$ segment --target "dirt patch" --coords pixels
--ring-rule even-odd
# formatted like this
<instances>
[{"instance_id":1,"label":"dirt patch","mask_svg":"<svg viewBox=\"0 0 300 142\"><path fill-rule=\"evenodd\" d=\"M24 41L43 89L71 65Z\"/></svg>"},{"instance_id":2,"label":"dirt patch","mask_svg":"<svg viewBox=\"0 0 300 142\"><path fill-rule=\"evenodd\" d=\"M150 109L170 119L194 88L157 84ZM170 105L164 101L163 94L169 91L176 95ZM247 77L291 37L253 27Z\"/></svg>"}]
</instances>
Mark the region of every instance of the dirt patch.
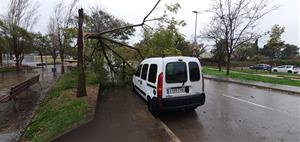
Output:
<instances>
[{"instance_id":1,"label":"dirt patch","mask_svg":"<svg viewBox=\"0 0 300 142\"><path fill-rule=\"evenodd\" d=\"M277 75L263 74L254 74L259 76L268 77L281 79L284 78Z\"/></svg>"}]
</instances>

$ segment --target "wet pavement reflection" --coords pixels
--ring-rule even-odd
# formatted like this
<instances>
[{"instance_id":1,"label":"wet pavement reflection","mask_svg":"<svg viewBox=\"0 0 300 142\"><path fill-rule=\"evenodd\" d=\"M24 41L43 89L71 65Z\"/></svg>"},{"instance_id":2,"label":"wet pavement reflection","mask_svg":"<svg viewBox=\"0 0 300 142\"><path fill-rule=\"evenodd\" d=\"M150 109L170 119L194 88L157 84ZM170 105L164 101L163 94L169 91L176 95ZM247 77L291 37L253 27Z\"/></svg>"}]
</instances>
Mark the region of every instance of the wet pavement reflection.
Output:
<instances>
[{"instance_id":1,"label":"wet pavement reflection","mask_svg":"<svg viewBox=\"0 0 300 142\"><path fill-rule=\"evenodd\" d=\"M0 103L0 142L6 142L15 141L20 135L23 128L28 120L32 114L34 109L39 102L47 95L46 92L58 77L60 73L60 69L58 68L56 73L53 73L52 70L53 66L45 66L44 68L26 69L19 71L0 73L0 95L8 95L10 88L14 85L29 78L38 74L40 75L39 83L41 84L42 88L36 84L27 90L22 92L21 94L17 96L17 109L18 109L17 113L13 111L11 103L12 102Z\"/></svg>"},{"instance_id":2,"label":"wet pavement reflection","mask_svg":"<svg viewBox=\"0 0 300 142\"><path fill-rule=\"evenodd\" d=\"M269 90L264 90L251 87L209 80L205 80L207 100L205 105L199 107L194 111L190 112L180 111L163 114L160 118L181 140L189 142L192 141L300 141L300 96L286 94Z\"/></svg>"}]
</instances>

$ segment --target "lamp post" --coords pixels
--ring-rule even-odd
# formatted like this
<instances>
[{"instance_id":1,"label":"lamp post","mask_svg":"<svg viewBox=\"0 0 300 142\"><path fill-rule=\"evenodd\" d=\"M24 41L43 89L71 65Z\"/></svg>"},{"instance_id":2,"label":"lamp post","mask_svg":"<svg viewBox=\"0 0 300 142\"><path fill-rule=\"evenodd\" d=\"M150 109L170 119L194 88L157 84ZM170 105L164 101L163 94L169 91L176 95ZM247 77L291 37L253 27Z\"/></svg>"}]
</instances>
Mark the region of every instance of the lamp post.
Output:
<instances>
[{"instance_id":1,"label":"lamp post","mask_svg":"<svg viewBox=\"0 0 300 142\"><path fill-rule=\"evenodd\" d=\"M196 17L195 22L195 29L194 42L197 43L196 35L197 29L197 17L199 12L197 11L193 11L191 12L195 13Z\"/></svg>"},{"instance_id":2,"label":"lamp post","mask_svg":"<svg viewBox=\"0 0 300 142\"><path fill-rule=\"evenodd\" d=\"M191 12L195 13L196 17L195 22L195 28L194 41L194 46L192 50L193 57L194 56L196 56L196 52L197 40L197 34L196 36L197 28L197 17L199 12L197 11L193 11Z\"/></svg>"}]
</instances>

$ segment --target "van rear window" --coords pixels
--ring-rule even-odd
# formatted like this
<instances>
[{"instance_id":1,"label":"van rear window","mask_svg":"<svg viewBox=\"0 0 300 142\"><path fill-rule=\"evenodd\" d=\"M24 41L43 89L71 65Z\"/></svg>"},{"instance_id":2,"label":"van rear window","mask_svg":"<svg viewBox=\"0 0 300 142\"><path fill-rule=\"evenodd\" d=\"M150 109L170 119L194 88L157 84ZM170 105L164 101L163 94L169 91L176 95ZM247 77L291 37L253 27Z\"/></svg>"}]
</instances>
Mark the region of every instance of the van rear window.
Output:
<instances>
[{"instance_id":1,"label":"van rear window","mask_svg":"<svg viewBox=\"0 0 300 142\"><path fill-rule=\"evenodd\" d=\"M169 83L182 83L187 81L187 70L186 63L184 62L170 62L172 63L168 63L166 67L166 82Z\"/></svg>"},{"instance_id":2,"label":"van rear window","mask_svg":"<svg viewBox=\"0 0 300 142\"><path fill-rule=\"evenodd\" d=\"M200 70L198 64L195 62L189 62L189 67L190 81L199 81L200 79Z\"/></svg>"}]
</instances>

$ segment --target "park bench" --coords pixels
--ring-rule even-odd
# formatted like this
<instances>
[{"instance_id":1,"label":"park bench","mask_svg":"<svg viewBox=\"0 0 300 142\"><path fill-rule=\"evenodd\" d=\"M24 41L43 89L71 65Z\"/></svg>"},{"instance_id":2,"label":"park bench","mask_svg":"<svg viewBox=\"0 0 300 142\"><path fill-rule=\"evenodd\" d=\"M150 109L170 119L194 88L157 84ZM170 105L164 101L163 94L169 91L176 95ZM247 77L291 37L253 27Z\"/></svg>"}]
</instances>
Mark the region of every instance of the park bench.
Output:
<instances>
[{"instance_id":1,"label":"park bench","mask_svg":"<svg viewBox=\"0 0 300 142\"><path fill-rule=\"evenodd\" d=\"M11 87L8 95L1 95L0 98L0 103L5 103L9 101L11 101L13 106L14 111L16 111L17 110L16 105L16 96L20 94L24 91L27 90L27 95L28 93L28 89L35 84L38 83L38 84L41 88L42 90L41 84L39 82L40 75L35 75L37 76L34 76L26 80L19 83L18 83L12 87Z\"/></svg>"}]
</instances>

